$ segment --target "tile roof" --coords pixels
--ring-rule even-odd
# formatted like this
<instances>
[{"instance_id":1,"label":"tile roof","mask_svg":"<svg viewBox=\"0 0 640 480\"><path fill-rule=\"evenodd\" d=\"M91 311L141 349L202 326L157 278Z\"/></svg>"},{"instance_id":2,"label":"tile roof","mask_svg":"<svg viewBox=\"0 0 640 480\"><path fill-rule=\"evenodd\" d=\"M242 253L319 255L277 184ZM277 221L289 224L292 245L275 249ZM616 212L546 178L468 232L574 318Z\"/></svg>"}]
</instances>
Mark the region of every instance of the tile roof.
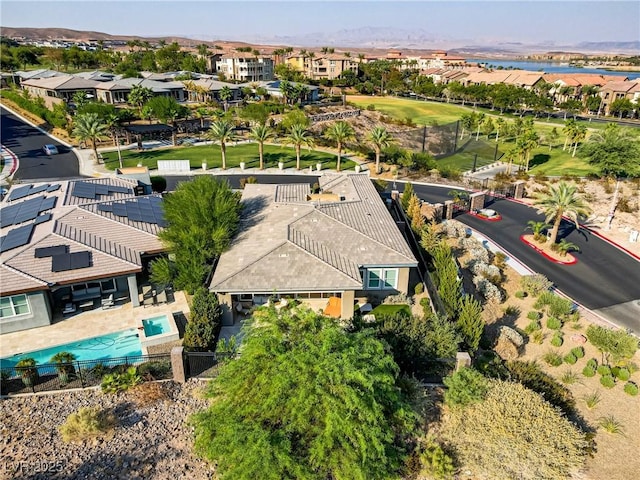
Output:
<instances>
[{"instance_id":1,"label":"tile roof","mask_svg":"<svg viewBox=\"0 0 640 480\"><path fill-rule=\"evenodd\" d=\"M168 91L179 89L184 89L184 85L180 82L168 81L159 81L150 79L132 78L123 78L118 80L106 82L97 82L96 89L99 90L129 90L136 85L140 85L143 87L149 88L155 93L170 92Z\"/></svg>"},{"instance_id":2,"label":"tile roof","mask_svg":"<svg viewBox=\"0 0 640 480\"><path fill-rule=\"evenodd\" d=\"M22 291L45 290L57 283L72 283L92 279L123 275L141 271L141 255L145 253L157 253L165 250L157 235L162 228L155 224L135 221L98 209L98 205L123 202L126 197L130 202L153 196L135 197L133 188L138 182L114 178L102 178L53 183L33 184L32 188L27 189L28 185L15 186L1 203L0 216L7 207L11 208L34 199L38 195L45 196L47 200L58 200L51 210L52 220L38 223L28 219L19 226L32 226L33 231L27 244L0 253L0 294L18 293ZM91 267L59 272L52 272L51 258L35 258L35 248L68 244L71 252L91 251L92 263ZM89 198L79 198L73 195L74 188L81 182L127 190L125 194L121 191ZM13 190L28 193L9 202ZM16 226L12 225L0 229L3 237Z\"/></svg>"},{"instance_id":3,"label":"tile roof","mask_svg":"<svg viewBox=\"0 0 640 480\"><path fill-rule=\"evenodd\" d=\"M21 85L55 90L88 89L93 89L102 83L100 82L71 75L62 75L58 76L54 76L47 78L38 78L21 81Z\"/></svg>"},{"instance_id":4,"label":"tile roof","mask_svg":"<svg viewBox=\"0 0 640 480\"><path fill-rule=\"evenodd\" d=\"M325 291L362 288L361 266L387 265L396 266L416 266L417 262L397 226L368 177L362 173L342 176L325 175L319 180L325 193L330 190L338 198L343 197L342 201L305 201L310 191L309 184L272 185L248 184L243 191L242 202L244 206L239 235L232 243L231 248L220 257L210 285L211 290L222 292Z\"/></svg>"}]
</instances>

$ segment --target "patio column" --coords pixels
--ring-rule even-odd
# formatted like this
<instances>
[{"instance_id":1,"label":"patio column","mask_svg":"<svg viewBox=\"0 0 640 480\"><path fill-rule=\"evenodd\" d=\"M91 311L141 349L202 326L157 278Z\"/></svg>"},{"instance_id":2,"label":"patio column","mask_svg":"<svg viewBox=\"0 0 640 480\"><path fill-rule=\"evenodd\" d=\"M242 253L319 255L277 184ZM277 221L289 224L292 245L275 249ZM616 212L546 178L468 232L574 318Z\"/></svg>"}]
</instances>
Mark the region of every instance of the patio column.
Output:
<instances>
[{"instance_id":1,"label":"patio column","mask_svg":"<svg viewBox=\"0 0 640 480\"><path fill-rule=\"evenodd\" d=\"M134 308L140 306L138 289L137 280L135 275L129 275L127 278L128 285L130 298Z\"/></svg>"},{"instance_id":2,"label":"patio column","mask_svg":"<svg viewBox=\"0 0 640 480\"><path fill-rule=\"evenodd\" d=\"M341 319L351 319L354 313L355 297L355 291L343 291L341 297Z\"/></svg>"},{"instance_id":3,"label":"patio column","mask_svg":"<svg viewBox=\"0 0 640 480\"><path fill-rule=\"evenodd\" d=\"M484 208L486 191L478 192L471 194L469 198L470 200L470 208L471 212L480 210Z\"/></svg>"}]
</instances>

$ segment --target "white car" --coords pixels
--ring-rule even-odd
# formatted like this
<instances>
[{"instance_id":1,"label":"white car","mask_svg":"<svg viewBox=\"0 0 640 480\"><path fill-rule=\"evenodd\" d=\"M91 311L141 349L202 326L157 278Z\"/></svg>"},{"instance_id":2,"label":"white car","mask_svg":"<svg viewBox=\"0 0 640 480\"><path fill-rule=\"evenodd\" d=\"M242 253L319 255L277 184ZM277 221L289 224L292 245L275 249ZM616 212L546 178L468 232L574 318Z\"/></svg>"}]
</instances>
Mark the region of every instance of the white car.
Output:
<instances>
[{"instance_id":1,"label":"white car","mask_svg":"<svg viewBox=\"0 0 640 480\"><path fill-rule=\"evenodd\" d=\"M56 146L52 144L47 144L43 146L43 152L47 155L55 155L59 153L59 152Z\"/></svg>"}]
</instances>

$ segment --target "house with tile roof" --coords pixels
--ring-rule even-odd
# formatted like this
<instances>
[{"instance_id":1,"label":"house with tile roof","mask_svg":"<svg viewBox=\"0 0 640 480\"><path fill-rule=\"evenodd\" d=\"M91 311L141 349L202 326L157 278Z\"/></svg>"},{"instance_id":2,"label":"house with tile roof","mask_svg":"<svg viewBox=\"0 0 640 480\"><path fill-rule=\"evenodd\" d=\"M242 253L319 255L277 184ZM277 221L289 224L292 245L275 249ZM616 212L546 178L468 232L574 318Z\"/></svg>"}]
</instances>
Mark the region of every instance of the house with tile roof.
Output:
<instances>
[{"instance_id":1,"label":"house with tile roof","mask_svg":"<svg viewBox=\"0 0 640 480\"><path fill-rule=\"evenodd\" d=\"M85 92L89 98L96 98L96 86L102 83L98 81L84 78L73 75L61 75L42 78L34 78L21 81L21 87L32 95L38 97L43 98L48 106L58 103L71 101L74 95L78 92Z\"/></svg>"},{"instance_id":2,"label":"house with tile roof","mask_svg":"<svg viewBox=\"0 0 640 480\"><path fill-rule=\"evenodd\" d=\"M378 302L391 293L408 293L410 272L418 263L387 207L366 174L324 175L319 180L321 193L313 194L308 184L291 184L281 185L245 184L241 201L243 209L238 236L220 257L209 285L210 290L217 294L224 311L224 322L231 325L239 314L254 305L264 304L273 297L294 298L315 308L326 310L330 303L339 317L347 319L352 317L356 303Z\"/></svg>"},{"instance_id":3,"label":"house with tile roof","mask_svg":"<svg viewBox=\"0 0 640 480\"><path fill-rule=\"evenodd\" d=\"M13 186L0 205L0 333L7 333L51 324L55 314L68 305L92 308L106 298L129 299L135 307L139 305L138 277L145 269L149 260L166 251L157 235L164 226L161 195L136 195L139 186L136 180L117 178L102 178L52 183L42 183Z\"/></svg>"},{"instance_id":4,"label":"house with tile roof","mask_svg":"<svg viewBox=\"0 0 640 480\"><path fill-rule=\"evenodd\" d=\"M635 106L636 113L638 110L638 106L640 102L640 81L615 81L604 84L598 93L602 99L601 110L608 116L610 112L611 104L616 100L625 98L631 101Z\"/></svg>"},{"instance_id":5,"label":"house with tile roof","mask_svg":"<svg viewBox=\"0 0 640 480\"><path fill-rule=\"evenodd\" d=\"M154 96L166 96L175 98L179 102L185 101L184 86L181 82L161 81L142 78L123 78L107 82L98 82L95 88L98 100L111 104L126 103L128 99L129 94L134 86L138 85L150 89Z\"/></svg>"}]
</instances>

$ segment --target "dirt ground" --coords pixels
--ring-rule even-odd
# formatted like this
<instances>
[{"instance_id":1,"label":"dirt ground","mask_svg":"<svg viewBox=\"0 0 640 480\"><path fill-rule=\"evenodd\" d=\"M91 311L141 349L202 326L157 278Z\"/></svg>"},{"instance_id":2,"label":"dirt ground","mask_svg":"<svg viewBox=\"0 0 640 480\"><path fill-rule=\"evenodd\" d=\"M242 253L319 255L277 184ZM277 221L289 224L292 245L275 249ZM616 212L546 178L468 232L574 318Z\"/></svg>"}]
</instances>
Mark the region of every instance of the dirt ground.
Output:
<instances>
[{"instance_id":1,"label":"dirt ground","mask_svg":"<svg viewBox=\"0 0 640 480\"><path fill-rule=\"evenodd\" d=\"M578 379L576 383L566 385L571 391L575 399L579 413L590 428L596 429L595 441L597 450L593 457L587 459L585 470L580 478L594 480L627 480L634 477L633 471L640 472L640 409L640 396L633 397L623 392L624 382L618 382L613 389L607 389L599 383L600 375L589 378L582 376L582 370L589 359L594 358L601 364L601 356L595 347L588 342L584 344L574 341L573 335L584 335L589 323L583 319L576 323L569 322L563 326L564 344L558 348L551 346L550 342L554 331L546 328L546 314L541 321L545 337L542 344L527 342L519 360L535 360L549 374L558 380L568 371L576 372ZM508 295L507 301L499 307L485 310L485 318L491 330L495 330L501 324L524 330L530 321L527 317L527 313L534 310L535 297L527 297L519 300L514 294L519 290L520 275L507 266L506 273L506 280L503 286ZM550 351L556 351L563 356L571 349L582 344L586 355L574 365L563 364L558 367L549 366L542 359L543 355ZM624 426L623 434L611 434L598 427L599 418L611 415ZM601 399L596 407L590 410L586 405L583 397L597 391ZM507 316L503 313L507 306L517 307L519 314L512 316ZM640 383L640 372L636 372L631 375L631 382ZM637 352L631 362L640 365L640 352Z\"/></svg>"}]
</instances>

